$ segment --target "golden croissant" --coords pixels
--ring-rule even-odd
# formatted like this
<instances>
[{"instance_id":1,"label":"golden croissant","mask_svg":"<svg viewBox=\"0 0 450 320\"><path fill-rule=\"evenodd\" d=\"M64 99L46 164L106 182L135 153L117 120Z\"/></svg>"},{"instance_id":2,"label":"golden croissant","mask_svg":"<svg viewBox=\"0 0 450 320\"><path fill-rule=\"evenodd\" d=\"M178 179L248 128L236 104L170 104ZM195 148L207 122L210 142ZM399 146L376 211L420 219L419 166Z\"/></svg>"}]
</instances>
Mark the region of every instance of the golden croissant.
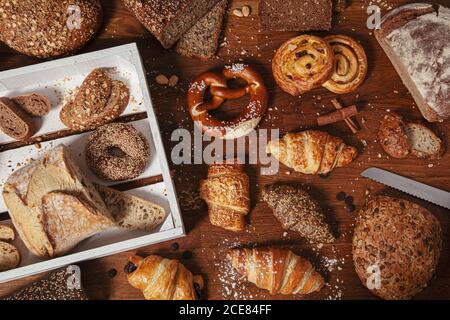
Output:
<instances>
[{"instance_id":1,"label":"golden croissant","mask_svg":"<svg viewBox=\"0 0 450 320\"><path fill-rule=\"evenodd\" d=\"M315 271L311 263L307 260L296 255L286 248L268 247L263 248L255 248L251 249L245 248L231 249L227 256L230 261L232 266L242 275L246 277L248 281L253 283L259 288L268 290L272 294L308 294L320 290L324 284L324 280L320 274Z\"/></svg>"},{"instance_id":2,"label":"golden croissant","mask_svg":"<svg viewBox=\"0 0 450 320\"><path fill-rule=\"evenodd\" d=\"M209 167L207 179L200 182L200 196L207 203L209 216L211 224L233 231L243 231L245 228L245 215L250 211L250 195L249 178L245 172L242 164L214 164Z\"/></svg>"},{"instance_id":3,"label":"golden croissant","mask_svg":"<svg viewBox=\"0 0 450 320\"><path fill-rule=\"evenodd\" d=\"M314 130L307 130L296 133L288 133L281 139L269 142L266 149L266 153L270 153L282 163L298 172L306 174L327 174L337 167L343 167L351 163L358 155L356 148L346 145L341 138L332 136L325 132Z\"/></svg>"},{"instance_id":4,"label":"golden croissant","mask_svg":"<svg viewBox=\"0 0 450 320\"><path fill-rule=\"evenodd\" d=\"M195 276L182 264L177 260L166 259L156 255L152 255L145 258L137 256L131 256L125 267L125 273L127 273L128 282L134 287L142 291L146 300L198 300L199 291L203 289L204 284L201 276Z\"/></svg>"}]
</instances>

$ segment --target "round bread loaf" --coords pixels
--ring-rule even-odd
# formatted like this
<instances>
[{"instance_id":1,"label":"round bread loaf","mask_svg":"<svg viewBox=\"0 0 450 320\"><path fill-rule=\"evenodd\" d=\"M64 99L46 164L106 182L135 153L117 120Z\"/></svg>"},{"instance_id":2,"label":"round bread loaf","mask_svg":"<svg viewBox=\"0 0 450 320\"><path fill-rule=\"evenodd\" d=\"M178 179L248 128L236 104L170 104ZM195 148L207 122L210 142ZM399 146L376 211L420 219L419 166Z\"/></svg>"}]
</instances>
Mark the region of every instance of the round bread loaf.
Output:
<instances>
[{"instance_id":1,"label":"round bread loaf","mask_svg":"<svg viewBox=\"0 0 450 320\"><path fill-rule=\"evenodd\" d=\"M0 39L13 49L25 54L42 58L55 57L71 53L85 45L94 35L100 27L102 18L102 10L100 0L29 0L25 1L15 0L1 0L0 5Z\"/></svg>"},{"instance_id":2,"label":"round bread loaf","mask_svg":"<svg viewBox=\"0 0 450 320\"><path fill-rule=\"evenodd\" d=\"M352 248L354 265L357 273L364 285L375 294L384 299L409 299L426 287L436 268L442 247L442 233L440 223L429 211L414 203L404 200L383 196L379 196L369 202L360 212L356 222Z\"/></svg>"}]
</instances>

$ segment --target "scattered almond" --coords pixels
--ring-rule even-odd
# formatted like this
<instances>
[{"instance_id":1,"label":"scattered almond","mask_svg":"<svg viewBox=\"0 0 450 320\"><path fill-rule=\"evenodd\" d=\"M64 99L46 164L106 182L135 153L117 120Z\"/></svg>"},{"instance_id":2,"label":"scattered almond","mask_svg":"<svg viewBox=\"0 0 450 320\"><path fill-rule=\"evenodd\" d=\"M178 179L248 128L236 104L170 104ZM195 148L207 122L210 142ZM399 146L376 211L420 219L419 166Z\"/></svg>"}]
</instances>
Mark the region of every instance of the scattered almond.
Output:
<instances>
[{"instance_id":1,"label":"scattered almond","mask_svg":"<svg viewBox=\"0 0 450 320\"><path fill-rule=\"evenodd\" d=\"M171 87L177 86L175 85L178 83L179 79L177 75L173 75L169 78L168 83L168 85Z\"/></svg>"},{"instance_id":2,"label":"scattered almond","mask_svg":"<svg viewBox=\"0 0 450 320\"><path fill-rule=\"evenodd\" d=\"M156 76L155 80L158 84L163 85L167 85L169 83L169 79L164 75L162 74L158 74L160 75Z\"/></svg>"},{"instance_id":3,"label":"scattered almond","mask_svg":"<svg viewBox=\"0 0 450 320\"><path fill-rule=\"evenodd\" d=\"M238 17L242 17L244 16L242 10L240 9L234 9L233 11L233 15L237 16Z\"/></svg>"},{"instance_id":4,"label":"scattered almond","mask_svg":"<svg viewBox=\"0 0 450 320\"><path fill-rule=\"evenodd\" d=\"M249 6L243 6L241 10L242 10L242 13L244 17L246 17L250 16L251 12L251 10Z\"/></svg>"}]
</instances>

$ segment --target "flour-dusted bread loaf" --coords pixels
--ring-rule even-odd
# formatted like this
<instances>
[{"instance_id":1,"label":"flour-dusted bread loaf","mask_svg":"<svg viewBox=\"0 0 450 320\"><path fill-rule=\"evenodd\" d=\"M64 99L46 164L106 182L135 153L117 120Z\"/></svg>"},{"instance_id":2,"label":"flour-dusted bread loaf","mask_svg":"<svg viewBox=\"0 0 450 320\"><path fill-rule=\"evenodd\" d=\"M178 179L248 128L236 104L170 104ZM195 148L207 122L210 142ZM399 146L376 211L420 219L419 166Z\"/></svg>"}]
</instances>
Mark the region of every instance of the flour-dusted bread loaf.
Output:
<instances>
[{"instance_id":1,"label":"flour-dusted bread loaf","mask_svg":"<svg viewBox=\"0 0 450 320\"><path fill-rule=\"evenodd\" d=\"M108 210L98 192L77 166L64 145L60 145L45 153L40 159L36 160L12 173L5 184L3 190L3 196L11 218L17 232L29 250L36 255L42 257L51 257L65 253L66 246L52 242L52 237L58 236L53 234L49 235L49 227L45 223L42 201L44 196L53 192L63 192L82 199L100 214L111 220ZM74 225L72 229L76 230L78 226ZM67 212L62 209L61 214Z\"/></svg>"},{"instance_id":2,"label":"flour-dusted bread loaf","mask_svg":"<svg viewBox=\"0 0 450 320\"><path fill-rule=\"evenodd\" d=\"M170 48L195 24L216 5L219 0L129 0L122 0L125 5L148 30L155 36L165 48Z\"/></svg>"},{"instance_id":3,"label":"flour-dusted bread loaf","mask_svg":"<svg viewBox=\"0 0 450 320\"><path fill-rule=\"evenodd\" d=\"M24 140L32 136L36 131L36 127L29 115L16 104L16 103L9 99L1 96L0 101L0 130L7 135L14 139L19 140Z\"/></svg>"},{"instance_id":4,"label":"flour-dusted bread loaf","mask_svg":"<svg viewBox=\"0 0 450 320\"><path fill-rule=\"evenodd\" d=\"M95 184L95 185L116 223L121 227L133 230L139 230L150 231L152 230L163 222L166 216L165 209L149 201L143 199L139 197L124 193L111 188Z\"/></svg>"},{"instance_id":5,"label":"flour-dusted bread loaf","mask_svg":"<svg viewBox=\"0 0 450 320\"><path fill-rule=\"evenodd\" d=\"M15 238L15 234L13 228L10 227L6 225L1 225L0 223L0 241L4 241L9 242L14 240Z\"/></svg>"},{"instance_id":6,"label":"flour-dusted bread loaf","mask_svg":"<svg viewBox=\"0 0 450 320\"><path fill-rule=\"evenodd\" d=\"M3 271L9 270L15 268L19 265L20 261L20 254L16 247L8 243L1 241L0 242L0 272Z\"/></svg>"},{"instance_id":7,"label":"flour-dusted bread loaf","mask_svg":"<svg viewBox=\"0 0 450 320\"><path fill-rule=\"evenodd\" d=\"M25 1L13 0L1 0L0 5L0 40L19 52L32 56L43 58L55 57L72 53L82 47L91 40L100 27L102 20L102 10L100 0L29 0Z\"/></svg>"},{"instance_id":8,"label":"flour-dusted bread loaf","mask_svg":"<svg viewBox=\"0 0 450 320\"><path fill-rule=\"evenodd\" d=\"M81 279L76 279L74 278L81 275L79 273L75 274L74 272L79 268L75 265L71 265L52 272L44 278L34 282L5 297L0 298L0 300L47 300L45 301L54 300L88 300L82 286ZM72 286L67 286L69 282Z\"/></svg>"},{"instance_id":9,"label":"flour-dusted bread loaf","mask_svg":"<svg viewBox=\"0 0 450 320\"><path fill-rule=\"evenodd\" d=\"M176 48L177 52L184 56L202 59L209 59L213 58L217 51L219 46L219 40L222 30L223 22L227 6L228 0L220 0L212 10L202 18L190 29L182 37L178 42Z\"/></svg>"},{"instance_id":10,"label":"flour-dusted bread loaf","mask_svg":"<svg viewBox=\"0 0 450 320\"><path fill-rule=\"evenodd\" d=\"M383 196L379 196L371 200L367 204L358 214L354 231L352 250L355 269L362 282L366 286L375 294L385 299L406 299L410 298L425 288L432 277L438 263L442 247L442 232L440 223L429 211L414 203L404 200Z\"/></svg>"},{"instance_id":11,"label":"flour-dusted bread loaf","mask_svg":"<svg viewBox=\"0 0 450 320\"><path fill-rule=\"evenodd\" d=\"M443 6L423 3L414 3L399 7L387 13L382 19L381 28L375 31L376 38L387 55L417 104L425 119L431 122L444 120L450 117L450 56L449 52L450 48L449 36L450 32L450 9Z\"/></svg>"},{"instance_id":12,"label":"flour-dusted bread loaf","mask_svg":"<svg viewBox=\"0 0 450 320\"><path fill-rule=\"evenodd\" d=\"M14 97L10 99L15 102L19 106L26 112L30 115L38 117L43 116L49 113L51 109L52 105L48 98L44 95L35 93L30 93L32 94L27 94Z\"/></svg>"},{"instance_id":13,"label":"flour-dusted bread loaf","mask_svg":"<svg viewBox=\"0 0 450 320\"><path fill-rule=\"evenodd\" d=\"M333 5L332 0L305 0L301 1L295 0L261 0L259 3L259 13L261 25L265 31L292 31L331 30L332 10Z\"/></svg>"}]
</instances>

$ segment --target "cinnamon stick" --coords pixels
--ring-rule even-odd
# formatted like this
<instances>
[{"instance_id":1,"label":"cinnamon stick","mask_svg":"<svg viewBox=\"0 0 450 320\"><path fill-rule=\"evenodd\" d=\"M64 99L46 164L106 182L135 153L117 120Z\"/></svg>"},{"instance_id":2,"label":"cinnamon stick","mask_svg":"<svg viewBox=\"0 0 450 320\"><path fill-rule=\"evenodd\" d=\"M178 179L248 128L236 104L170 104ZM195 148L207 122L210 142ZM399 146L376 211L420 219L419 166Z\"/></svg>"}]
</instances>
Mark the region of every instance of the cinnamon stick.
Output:
<instances>
[{"instance_id":1,"label":"cinnamon stick","mask_svg":"<svg viewBox=\"0 0 450 320\"><path fill-rule=\"evenodd\" d=\"M344 119L345 122L352 132L354 134L356 134L359 130L359 129L356 123L349 117ZM331 102L336 109L339 110L343 108L342 104L336 99L331 100Z\"/></svg>"},{"instance_id":2,"label":"cinnamon stick","mask_svg":"<svg viewBox=\"0 0 450 320\"><path fill-rule=\"evenodd\" d=\"M328 114L320 116L317 118L317 122L319 126L322 126L339 122L356 115L358 111L355 105L350 106L342 108Z\"/></svg>"}]
</instances>

